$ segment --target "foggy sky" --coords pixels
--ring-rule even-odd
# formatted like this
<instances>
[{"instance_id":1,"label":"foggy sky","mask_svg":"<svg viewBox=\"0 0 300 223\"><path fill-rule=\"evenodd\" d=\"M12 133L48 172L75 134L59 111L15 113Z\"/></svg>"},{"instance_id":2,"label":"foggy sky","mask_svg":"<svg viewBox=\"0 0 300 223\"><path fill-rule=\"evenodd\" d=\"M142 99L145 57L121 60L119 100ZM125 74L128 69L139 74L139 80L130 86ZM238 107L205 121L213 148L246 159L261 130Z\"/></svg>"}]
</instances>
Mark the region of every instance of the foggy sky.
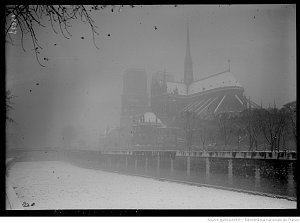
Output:
<instances>
[{"instance_id":1,"label":"foggy sky","mask_svg":"<svg viewBox=\"0 0 300 223\"><path fill-rule=\"evenodd\" d=\"M252 5L210 6L199 5L195 6L162 6L124 7L121 12L112 12L108 9L93 12L92 16L99 28L100 35L96 37L97 50L93 44L91 31L88 25L75 21L71 30L72 37L69 41L60 34L55 34L50 28L38 28L38 39L43 48L41 58L48 57L49 61L41 60L46 67L42 67L36 62L29 36L24 40L25 52L23 51L19 40L20 32L14 36L14 46L6 44L7 87L17 96L14 100L15 110L10 114L17 123L9 126L9 131L14 132L19 146L59 146L61 142L61 129L67 125L75 125L81 138L96 145L99 137L107 126L118 126L120 118L122 86L122 76L127 68L144 68L150 80L152 73L164 70L173 74L178 81L182 80L186 41L186 22L188 17L189 23L191 52L195 79L226 70L228 66L227 60L231 59L231 71L235 77L244 87L246 96L255 102L267 106L275 101L278 107L296 99L296 5Z\"/></svg>"}]
</instances>

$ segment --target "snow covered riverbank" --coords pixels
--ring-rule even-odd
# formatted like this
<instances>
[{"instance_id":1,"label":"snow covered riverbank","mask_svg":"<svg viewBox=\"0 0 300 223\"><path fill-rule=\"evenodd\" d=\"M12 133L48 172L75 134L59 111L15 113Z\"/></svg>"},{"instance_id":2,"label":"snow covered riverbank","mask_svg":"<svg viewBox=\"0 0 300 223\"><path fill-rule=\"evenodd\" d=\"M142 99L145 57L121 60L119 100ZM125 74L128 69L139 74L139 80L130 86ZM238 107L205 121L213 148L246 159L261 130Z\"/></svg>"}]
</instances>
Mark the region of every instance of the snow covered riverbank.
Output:
<instances>
[{"instance_id":1,"label":"snow covered riverbank","mask_svg":"<svg viewBox=\"0 0 300 223\"><path fill-rule=\"evenodd\" d=\"M9 177L13 187L17 193L19 200L25 205L24 209L122 209L245 209L275 209L279 208L286 209L292 209L296 208L296 202L287 200L246 194L235 192L168 182L163 182L151 179L106 172L98 170L80 168L67 163L55 161L43 161L39 162L17 162L9 171Z\"/></svg>"}]
</instances>

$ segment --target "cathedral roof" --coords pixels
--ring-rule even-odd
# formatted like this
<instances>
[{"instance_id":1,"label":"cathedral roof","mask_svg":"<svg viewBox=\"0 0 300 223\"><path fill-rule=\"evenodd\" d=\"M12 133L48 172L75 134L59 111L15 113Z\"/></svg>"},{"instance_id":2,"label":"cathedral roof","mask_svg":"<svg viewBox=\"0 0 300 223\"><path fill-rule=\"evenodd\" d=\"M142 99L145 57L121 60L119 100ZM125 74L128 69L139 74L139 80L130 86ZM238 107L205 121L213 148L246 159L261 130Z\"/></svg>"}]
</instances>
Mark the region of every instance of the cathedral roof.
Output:
<instances>
[{"instance_id":1,"label":"cathedral roof","mask_svg":"<svg viewBox=\"0 0 300 223\"><path fill-rule=\"evenodd\" d=\"M205 77L193 82L187 87L185 83L173 82L167 82L167 93L171 94L186 95L191 95L209 90L226 87L242 87L242 86L229 71L219 73L215 74Z\"/></svg>"},{"instance_id":2,"label":"cathedral roof","mask_svg":"<svg viewBox=\"0 0 300 223\"><path fill-rule=\"evenodd\" d=\"M228 71L216 74L214 74L209 76L193 82L189 87L188 90L188 95L191 95L196 93L223 87L242 87L242 85L237 81L233 75L233 74Z\"/></svg>"}]
</instances>

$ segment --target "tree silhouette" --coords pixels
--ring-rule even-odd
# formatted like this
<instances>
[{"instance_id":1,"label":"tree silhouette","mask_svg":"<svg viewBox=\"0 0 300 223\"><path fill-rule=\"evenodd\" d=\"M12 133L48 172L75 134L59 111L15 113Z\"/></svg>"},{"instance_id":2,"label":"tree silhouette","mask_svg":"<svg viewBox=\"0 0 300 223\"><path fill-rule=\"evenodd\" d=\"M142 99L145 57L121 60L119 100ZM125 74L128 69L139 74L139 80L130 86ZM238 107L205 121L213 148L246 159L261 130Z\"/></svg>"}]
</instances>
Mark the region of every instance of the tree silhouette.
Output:
<instances>
[{"instance_id":1,"label":"tree silhouette","mask_svg":"<svg viewBox=\"0 0 300 223\"><path fill-rule=\"evenodd\" d=\"M16 122L9 116L9 111L13 110L14 109L12 105L13 105L12 99L16 96L12 95L12 94L10 90L6 90L6 106L5 104L6 110L6 126L8 123L12 123Z\"/></svg>"},{"instance_id":2,"label":"tree silhouette","mask_svg":"<svg viewBox=\"0 0 300 223\"><path fill-rule=\"evenodd\" d=\"M237 119L237 123L236 123L238 127L241 131L242 132L246 133L247 136L249 140L249 151L251 151L254 145L257 150L258 142L258 138L261 132L260 124L261 122L259 118L260 117L259 115L260 109L255 109L247 108L247 109L240 113L240 115Z\"/></svg>"},{"instance_id":3,"label":"tree silhouette","mask_svg":"<svg viewBox=\"0 0 300 223\"><path fill-rule=\"evenodd\" d=\"M219 129L219 132L223 140L225 146L227 146L229 144L230 138L233 132L233 123L231 118L231 114L228 112L223 112L225 113L220 113L214 116L217 121Z\"/></svg>"},{"instance_id":4,"label":"tree silhouette","mask_svg":"<svg viewBox=\"0 0 300 223\"><path fill-rule=\"evenodd\" d=\"M192 145L193 133L195 126L195 113L193 112L188 111L184 111L180 113L180 119L181 119L180 123L181 127L185 132L185 137L186 147L188 151L191 151Z\"/></svg>"},{"instance_id":5,"label":"tree silhouette","mask_svg":"<svg viewBox=\"0 0 300 223\"><path fill-rule=\"evenodd\" d=\"M290 125L293 135L295 143L297 144L297 127L296 123L297 119L297 110L296 101L292 102L291 102L284 105L284 111L285 111L287 115L288 123Z\"/></svg>"},{"instance_id":6,"label":"tree silhouette","mask_svg":"<svg viewBox=\"0 0 300 223\"><path fill-rule=\"evenodd\" d=\"M214 135L215 132L217 127L216 127L214 122L211 120L197 119L199 120L196 120L197 129L194 130L198 133L197 136L201 142L203 151L204 150L206 150L206 148L205 146L209 140L212 141L213 141Z\"/></svg>"},{"instance_id":7,"label":"tree silhouette","mask_svg":"<svg viewBox=\"0 0 300 223\"><path fill-rule=\"evenodd\" d=\"M260 123L260 127L264 137L269 144L270 145L270 149L272 152L277 149L279 151L280 147L280 143L282 139L283 133L286 127L287 121L287 117L283 110L278 110L278 109L274 107L274 108L265 109L261 109L259 113L258 112Z\"/></svg>"},{"instance_id":8,"label":"tree silhouette","mask_svg":"<svg viewBox=\"0 0 300 223\"><path fill-rule=\"evenodd\" d=\"M37 62L43 67L46 67L41 62L41 60L39 56L40 52L43 48L39 43L38 37L36 33L37 28L41 27L46 28L51 25L53 32L57 34L57 27L63 36L68 39L72 36L69 30L72 26L70 21L77 21L79 20L85 24L88 24L91 30L93 39L93 43L97 49L99 49L95 42L95 35L99 35L97 30L98 28L90 15L91 12L106 8L106 5L94 5L90 6L78 5L5 5L5 41L13 45L12 35L16 34L16 29L19 28L21 35L20 40L23 51L26 51L23 44L25 36L29 35L32 43L33 49ZM7 113L13 109L11 100L14 96L11 94L10 90L6 90L6 123L15 121ZM44 20L50 22L50 25L45 25ZM48 57L44 57L43 60L48 61ZM119 11L124 6L119 6ZM116 6L111 6L113 10Z\"/></svg>"},{"instance_id":9,"label":"tree silhouette","mask_svg":"<svg viewBox=\"0 0 300 223\"><path fill-rule=\"evenodd\" d=\"M11 35L16 34L16 29L19 28L21 35L20 39L22 48L25 51L23 42L26 35L29 35L32 43L34 53L36 58L38 62L41 66L45 67L41 62L39 57L40 51L43 49L39 42L36 32L37 28L40 27L46 28L50 25L44 25L46 20L50 22L53 32L57 34L58 33L57 29L59 29L61 34L68 39L72 36L69 30L72 26L70 21L79 20L85 24L88 24L91 30L93 39L93 43L98 50L98 48L95 43L95 35L99 35L97 30L98 28L95 23L90 14L93 11L97 11L106 8L107 6L102 6L94 5L90 6L78 5L5 5L5 15L6 19L5 24L5 36L6 42L13 44L13 39L12 41ZM115 8L115 5L110 7ZM119 12L121 7L124 7L120 5Z\"/></svg>"}]
</instances>

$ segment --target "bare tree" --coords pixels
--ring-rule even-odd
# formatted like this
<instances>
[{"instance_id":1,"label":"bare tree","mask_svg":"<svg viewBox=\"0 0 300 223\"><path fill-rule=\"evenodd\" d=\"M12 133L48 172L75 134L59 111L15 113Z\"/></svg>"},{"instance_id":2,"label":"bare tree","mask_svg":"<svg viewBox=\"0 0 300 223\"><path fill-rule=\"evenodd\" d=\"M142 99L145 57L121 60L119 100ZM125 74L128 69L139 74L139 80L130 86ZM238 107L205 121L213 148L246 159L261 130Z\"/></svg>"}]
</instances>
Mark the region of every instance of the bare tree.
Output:
<instances>
[{"instance_id":1,"label":"bare tree","mask_svg":"<svg viewBox=\"0 0 300 223\"><path fill-rule=\"evenodd\" d=\"M20 38L22 49L25 51L23 42L26 35L29 35L31 40L36 59L40 65L44 67L40 60L39 54L43 47L39 43L37 32L37 28L40 27L46 28L51 26L54 33L60 32L65 38L69 39L72 35L70 29L72 26L71 22L74 21L79 20L90 27L93 39L93 43L98 50L98 48L95 42L95 35L99 35L97 30L98 28L95 23L90 14L91 12L106 8L108 6L102 5L103 6L94 5L90 6L80 5L5 5L5 15L6 19L5 24L5 36L6 42L13 44L12 34L15 34L18 27L21 33L21 38ZM115 10L115 6L111 6L112 12ZM119 12L122 6L119 6ZM45 21L48 21L47 25ZM44 58L46 61L48 58Z\"/></svg>"},{"instance_id":2,"label":"bare tree","mask_svg":"<svg viewBox=\"0 0 300 223\"><path fill-rule=\"evenodd\" d=\"M205 146L210 139L212 141L214 131L215 133L216 131L216 127L212 121L213 120L209 120L199 119L197 120L196 121L197 129L195 129L195 132L198 132L197 137L199 137L200 142L202 145L202 149L205 150L206 150L206 148Z\"/></svg>"},{"instance_id":3,"label":"bare tree","mask_svg":"<svg viewBox=\"0 0 300 223\"><path fill-rule=\"evenodd\" d=\"M225 146L229 144L229 141L231 136L233 132L233 123L231 119L231 114L227 112L225 113L221 113L215 116L216 119L218 123L219 131L220 134L223 139L224 143Z\"/></svg>"},{"instance_id":4,"label":"bare tree","mask_svg":"<svg viewBox=\"0 0 300 223\"><path fill-rule=\"evenodd\" d=\"M46 28L51 26L54 33L58 33L57 29L59 29L61 34L68 39L72 36L69 29L72 27L71 22L77 20L89 25L91 30L94 45L98 49L95 42L95 35L99 35L95 22L90 15L91 12L106 8L108 6L102 5L103 6L94 5L90 6L78 5L5 5L5 41L13 45L12 35L16 34L16 29L19 28L21 35L20 40L23 51L26 51L23 44L25 36L29 35L31 40L35 56L39 64L43 67L46 67L41 63L40 56L40 51L44 48L40 45L36 30L40 27ZM12 104L12 98L14 97L9 90L6 90L6 123L13 122L15 121L8 115L9 111L13 109ZM112 12L115 10L115 6L111 6ZM119 6L118 12L123 6ZM48 60L48 58L44 58L44 60Z\"/></svg>"},{"instance_id":5,"label":"bare tree","mask_svg":"<svg viewBox=\"0 0 300 223\"><path fill-rule=\"evenodd\" d=\"M255 145L256 150L257 148L258 142L258 138L261 133L260 123L259 119L258 110L249 108L242 112L239 118L238 119L238 124L240 128L241 131L245 131L248 137L249 141L249 150L252 150L253 146Z\"/></svg>"},{"instance_id":6,"label":"bare tree","mask_svg":"<svg viewBox=\"0 0 300 223\"><path fill-rule=\"evenodd\" d=\"M205 146L207 138L207 129L205 125L204 125L200 127L199 130L199 137L201 141L202 145L202 149L205 150Z\"/></svg>"},{"instance_id":7,"label":"bare tree","mask_svg":"<svg viewBox=\"0 0 300 223\"><path fill-rule=\"evenodd\" d=\"M286 128L286 123L287 117L282 110L278 110L278 109L274 107L267 110L263 109L262 108L258 114L259 116L259 122L260 128L266 140L269 144L270 146L270 150L273 151L277 149L279 151L280 147L280 143L282 139L284 129Z\"/></svg>"},{"instance_id":8,"label":"bare tree","mask_svg":"<svg viewBox=\"0 0 300 223\"><path fill-rule=\"evenodd\" d=\"M5 103L6 111L6 126L9 123L14 123L15 121L13 120L9 114L10 111L14 109L13 107L13 103L12 100L15 96L12 94L10 90L6 90L6 105Z\"/></svg>"},{"instance_id":9,"label":"bare tree","mask_svg":"<svg viewBox=\"0 0 300 223\"><path fill-rule=\"evenodd\" d=\"M238 116L232 119L233 135L238 138L237 139L238 149L240 149L240 142L243 135L245 135L245 122L242 117L243 116Z\"/></svg>"},{"instance_id":10,"label":"bare tree","mask_svg":"<svg viewBox=\"0 0 300 223\"><path fill-rule=\"evenodd\" d=\"M292 102L291 102L284 105L284 108L283 108L286 113L289 125L292 131L293 137L296 144L297 144L297 128L296 124L297 112L296 101Z\"/></svg>"},{"instance_id":11,"label":"bare tree","mask_svg":"<svg viewBox=\"0 0 300 223\"><path fill-rule=\"evenodd\" d=\"M183 111L180 116L181 120L181 128L183 128L185 132L185 136L186 144L187 149L190 151L192 146L192 141L193 133L195 125L195 115L193 112L187 111Z\"/></svg>"}]
</instances>

